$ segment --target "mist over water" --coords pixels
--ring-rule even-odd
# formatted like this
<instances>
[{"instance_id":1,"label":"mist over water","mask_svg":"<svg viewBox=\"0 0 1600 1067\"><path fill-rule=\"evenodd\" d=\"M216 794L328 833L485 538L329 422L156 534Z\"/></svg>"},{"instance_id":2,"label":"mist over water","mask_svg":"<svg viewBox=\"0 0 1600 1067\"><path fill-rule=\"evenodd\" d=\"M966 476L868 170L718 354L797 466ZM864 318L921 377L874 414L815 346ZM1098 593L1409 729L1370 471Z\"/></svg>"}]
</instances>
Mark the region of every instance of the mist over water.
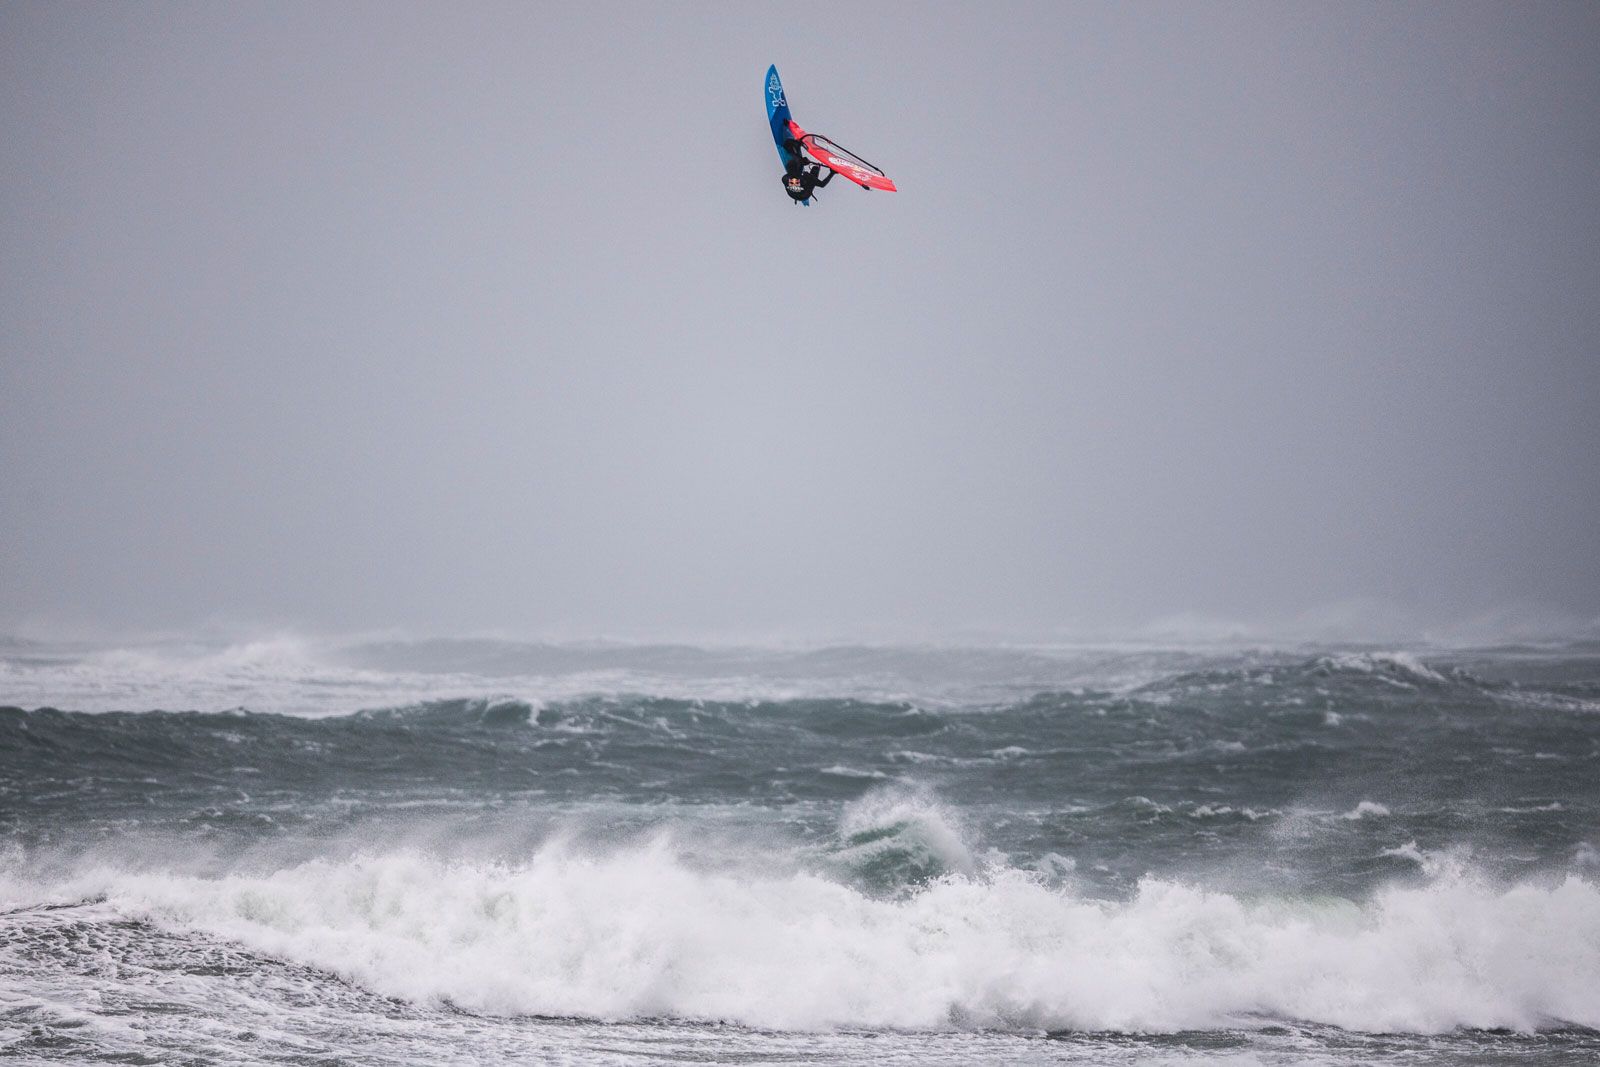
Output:
<instances>
[{"instance_id":1,"label":"mist over water","mask_svg":"<svg viewBox=\"0 0 1600 1067\"><path fill-rule=\"evenodd\" d=\"M1222 1051L1255 1062L1454 1062L1479 1056L1579 1062L1600 1047L1600 649L1582 645L1422 651L1374 648L787 648L528 644L481 640L323 644L302 640L240 646L166 645L107 649L10 642L0 667L0 747L2 1037L9 1051L43 1061L113 1056L329 1057L348 1062L564 1057L623 1063L684 1054L873 1062L1208 1060Z\"/></svg>"}]
</instances>

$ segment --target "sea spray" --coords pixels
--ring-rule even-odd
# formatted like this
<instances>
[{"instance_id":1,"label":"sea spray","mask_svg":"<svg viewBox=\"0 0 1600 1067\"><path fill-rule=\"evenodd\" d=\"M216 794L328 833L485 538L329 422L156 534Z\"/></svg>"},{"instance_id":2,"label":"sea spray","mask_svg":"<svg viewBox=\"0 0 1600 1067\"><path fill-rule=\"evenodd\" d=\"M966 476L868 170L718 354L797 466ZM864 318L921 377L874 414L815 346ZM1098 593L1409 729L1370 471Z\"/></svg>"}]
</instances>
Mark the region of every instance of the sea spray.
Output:
<instances>
[{"instance_id":1,"label":"sea spray","mask_svg":"<svg viewBox=\"0 0 1600 1067\"><path fill-rule=\"evenodd\" d=\"M948 874L971 875L978 867L959 819L947 806L939 803L930 789L903 785L874 791L846 807L831 856L839 870L869 892L887 893L906 892Z\"/></svg>"},{"instance_id":2,"label":"sea spray","mask_svg":"<svg viewBox=\"0 0 1600 1067\"><path fill-rule=\"evenodd\" d=\"M609 1020L661 1016L793 1028L850 1026L922 1029L961 1026L1164 1032L1245 1025L1262 1018L1296 1019L1367 1031L1438 1032L1457 1027L1532 1029L1554 1025L1600 1026L1600 886L1574 874L1552 885L1492 886L1468 872L1445 873L1422 885L1386 887L1367 900L1248 898L1150 878L1126 901L1095 900L1044 884L1038 875L1007 868L944 875L891 899L805 871L777 877L697 869L664 838L606 853L553 843L518 865L443 863L413 851L372 854L340 862L315 861L265 874L203 877L98 870L80 875L68 895L103 900L119 914L218 937L284 960L326 970L386 995L504 1015L558 1015Z\"/></svg>"}]
</instances>

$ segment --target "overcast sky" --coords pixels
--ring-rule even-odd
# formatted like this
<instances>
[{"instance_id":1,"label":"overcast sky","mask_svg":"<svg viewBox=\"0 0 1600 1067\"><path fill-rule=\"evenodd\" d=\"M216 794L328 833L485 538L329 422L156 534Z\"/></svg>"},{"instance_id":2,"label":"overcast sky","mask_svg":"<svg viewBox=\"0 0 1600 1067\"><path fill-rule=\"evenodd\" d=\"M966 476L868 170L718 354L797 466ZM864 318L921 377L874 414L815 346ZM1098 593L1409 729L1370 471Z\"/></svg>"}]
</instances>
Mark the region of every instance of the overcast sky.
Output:
<instances>
[{"instance_id":1,"label":"overcast sky","mask_svg":"<svg viewBox=\"0 0 1600 1067\"><path fill-rule=\"evenodd\" d=\"M0 627L176 628L207 624L623 636L1113 631L1169 616L1272 621L1378 604L1431 623L1517 609L1594 619L1600 601L1600 4L1085 4L8 4L0 16ZM870 194L836 181L809 210L788 202L763 114L763 74L776 61L797 120L883 165L902 191Z\"/></svg>"}]
</instances>

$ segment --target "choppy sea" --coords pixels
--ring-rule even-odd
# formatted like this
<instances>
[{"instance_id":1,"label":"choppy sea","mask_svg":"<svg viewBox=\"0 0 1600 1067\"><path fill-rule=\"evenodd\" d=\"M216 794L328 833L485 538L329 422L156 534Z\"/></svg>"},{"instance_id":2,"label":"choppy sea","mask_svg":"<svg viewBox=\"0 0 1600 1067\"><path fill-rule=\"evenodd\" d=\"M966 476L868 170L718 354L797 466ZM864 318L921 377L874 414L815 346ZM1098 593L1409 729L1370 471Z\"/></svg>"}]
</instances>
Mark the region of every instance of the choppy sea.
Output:
<instances>
[{"instance_id":1,"label":"choppy sea","mask_svg":"<svg viewBox=\"0 0 1600 1067\"><path fill-rule=\"evenodd\" d=\"M0 1055L24 1062L170 1064L799 1063L1594 1063L1600 1060L1600 645L1499 648L858 647L769 649L527 644L509 641L158 643L113 648L0 640L0 971Z\"/></svg>"}]
</instances>

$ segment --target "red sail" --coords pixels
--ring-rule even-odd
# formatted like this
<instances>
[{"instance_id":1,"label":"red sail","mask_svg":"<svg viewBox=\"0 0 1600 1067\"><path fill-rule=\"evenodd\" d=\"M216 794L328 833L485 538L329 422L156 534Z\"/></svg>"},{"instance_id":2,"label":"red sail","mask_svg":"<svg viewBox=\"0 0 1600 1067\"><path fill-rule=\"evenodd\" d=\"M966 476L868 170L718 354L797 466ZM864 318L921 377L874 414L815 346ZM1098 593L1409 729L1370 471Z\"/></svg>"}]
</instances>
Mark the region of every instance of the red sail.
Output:
<instances>
[{"instance_id":1,"label":"red sail","mask_svg":"<svg viewBox=\"0 0 1600 1067\"><path fill-rule=\"evenodd\" d=\"M805 149L807 155L817 162L865 188L873 188L888 191L897 191L895 184L882 171L822 136L808 133L791 120L788 125L791 134Z\"/></svg>"}]
</instances>

